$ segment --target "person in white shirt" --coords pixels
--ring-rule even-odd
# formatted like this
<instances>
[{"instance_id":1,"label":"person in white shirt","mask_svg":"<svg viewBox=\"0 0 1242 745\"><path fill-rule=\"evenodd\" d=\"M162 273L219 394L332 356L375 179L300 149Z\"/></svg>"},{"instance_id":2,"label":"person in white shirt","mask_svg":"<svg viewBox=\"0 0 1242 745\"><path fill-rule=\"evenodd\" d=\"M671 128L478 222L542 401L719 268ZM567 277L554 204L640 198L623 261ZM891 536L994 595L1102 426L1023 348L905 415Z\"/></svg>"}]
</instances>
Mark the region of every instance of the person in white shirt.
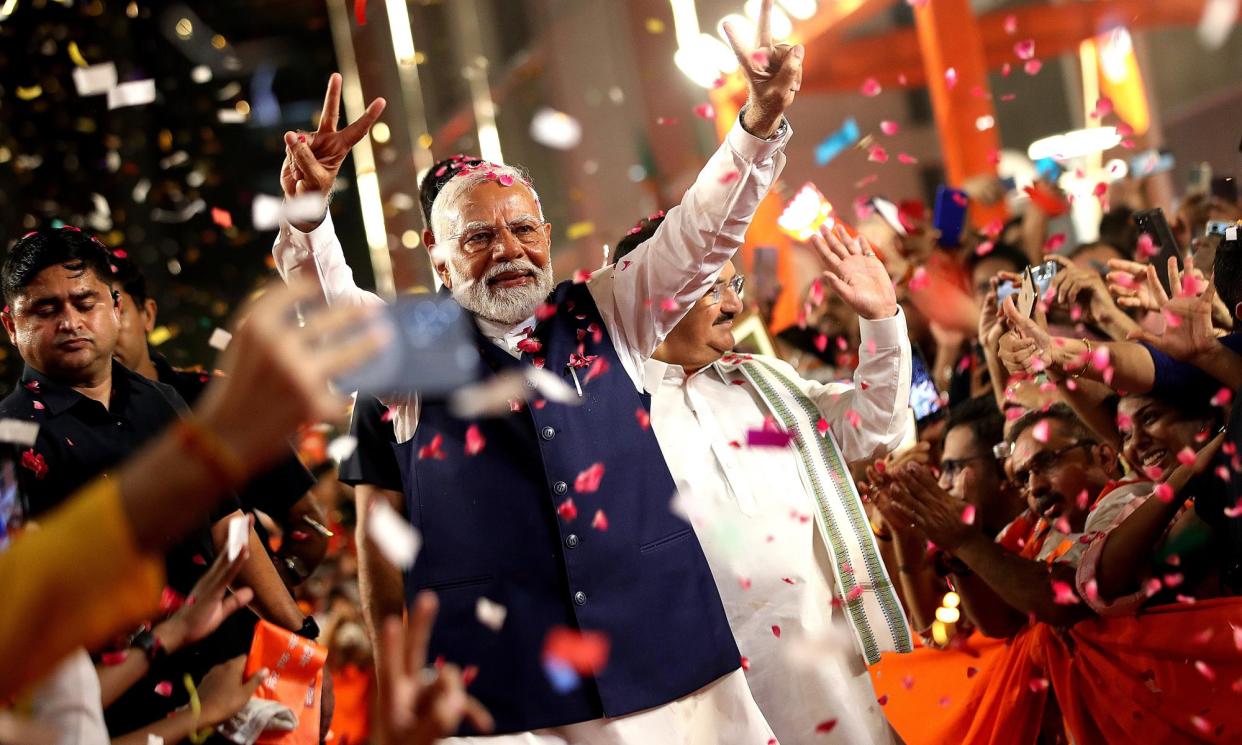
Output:
<instances>
[{"instance_id":1,"label":"person in white shirt","mask_svg":"<svg viewBox=\"0 0 1242 745\"><path fill-rule=\"evenodd\" d=\"M861 502L844 462L872 458L892 450L902 439L907 427L911 353L904 318L885 268L864 239L851 240L844 232L826 232L811 239L827 269L820 281L858 313L862 339L853 384L823 384L802 379L786 362L769 356L733 354L732 321L742 309L743 278L729 261L712 288L665 339L645 367L645 386L652 395L651 423L679 489L679 505L694 526L705 551L745 663L747 681L760 708L781 743L886 743L894 741L866 669L880 651L911 648L906 623L880 559ZM662 222L659 217L645 221L616 247L620 263ZM802 413L784 411L785 403L806 408ZM763 446L765 429L775 435L771 445ZM795 436L787 445L780 444L785 431ZM821 446L830 452L826 464L820 456Z\"/></svg>"},{"instance_id":2,"label":"person in white shirt","mask_svg":"<svg viewBox=\"0 0 1242 745\"><path fill-rule=\"evenodd\" d=\"M784 164L782 150L790 131L782 115L799 88L803 48L772 44L769 30L770 0L764 0L756 51L731 40L751 88L751 98L734 127L658 234L624 265L581 278L585 293L564 282L551 294L550 231L533 188L518 170L493 164L463 167L439 188L430 213L431 228L424 236L440 279L458 304L472 313L482 336L516 360L537 366L559 341L541 336L564 326L572 312L598 314L601 327L594 334L611 342L593 350L620 369L606 380L584 376L582 411L601 409L622 398L641 401L643 364L687 310L703 296L741 243L750 219ZM664 508L623 519L627 505L614 499L612 527L597 534L584 526L559 538L543 555L563 559L570 576L571 612L580 619L624 598L667 594L659 610L629 604L580 626L611 628L612 651L605 676L595 676L579 697L539 698L544 676L500 680L505 661L480 662L472 690L495 716L496 730L513 743L764 743L776 741L750 695L708 568L689 528ZM282 227L272 253L283 278L306 273L318 279L329 303L374 303L380 299L356 287L328 216ZM320 128L310 142L290 132L282 182L287 197L327 192L350 146L367 131L383 104L373 104L365 118L336 132L340 78L333 76ZM667 573L642 590L616 572L611 585L597 581L596 593L572 592L577 563L594 561L590 546L605 548L629 531L639 535L675 523L681 532L630 546L650 559L636 559L622 575L663 565ZM402 576L377 558L368 542L360 539L360 575L368 624L374 633L379 617L401 612ZM599 493L631 479L637 484L663 474L670 494L673 486L654 439L636 430L634 441L617 445L632 452L650 438L652 458L639 462L612 461ZM559 428L538 426L539 457L550 474L565 470L554 461L565 448L635 420L633 406L621 417L558 438ZM390 409L398 449L444 430L419 424L439 415L428 402L415 398ZM442 595L444 627L432 635L433 654L453 628L454 643L474 631L473 597L466 614L462 597L478 591L469 588ZM680 648L646 666L644 675L629 675L637 667L624 642L640 657L664 643L696 650L707 640L716 649L708 667L679 671ZM447 538L436 539L428 529L413 577L422 582L439 567ZM411 504L410 496L361 481L356 492L361 504L383 498L400 507ZM547 606L527 602L525 614L510 612L500 634L526 628ZM638 708L632 703L659 696L676 681L705 675L704 683ZM707 624L682 636L657 629L695 614ZM475 455L473 474L486 480L483 463L503 459L499 445ZM516 645L505 652L520 677L530 649ZM652 626L646 645L634 643L629 625ZM474 555L485 556L492 550L487 535L475 535ZM508 365L489 344L479 348L490 364ZM558 508L555 529L566 533L574 518ZM525 485L509 481L507 509L524 502L511 494ZM692 575L696 585L660 588L660 584ZM437 466L431 459L418 466L420 485ZM550 488L558 502L566 496L566 483L557 480ZM536 423L556 406L528 408ZM604 707L589 718L591 689ZM637 488L627 493L640 499L665 498ZM456 650L469 654L493 643L472 647L468 640ZM478 530L501 529L494 518ZM697 594L701 576L711 596ZM478 424L487 427L516 426L492 421ZM538 318L551 299L558 307ZM500 577L513 568L487 569ZM517 518L535 523L542 515Z\"/></svg>"}]
</instances>

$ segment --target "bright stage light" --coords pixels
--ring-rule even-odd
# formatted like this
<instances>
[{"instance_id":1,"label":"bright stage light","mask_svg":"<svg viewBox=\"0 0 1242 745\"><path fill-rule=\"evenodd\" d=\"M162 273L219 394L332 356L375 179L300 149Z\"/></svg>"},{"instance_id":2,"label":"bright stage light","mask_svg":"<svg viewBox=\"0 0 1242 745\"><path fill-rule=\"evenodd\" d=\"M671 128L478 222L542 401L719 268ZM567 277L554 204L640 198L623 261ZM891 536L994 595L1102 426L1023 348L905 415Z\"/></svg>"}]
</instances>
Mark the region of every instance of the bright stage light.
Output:
<instances>
[{"instance_id":1,"label":"bright stage light","mask_svg":"<svg viewBox=\"0 0 1242 745\"><path fill-rule=\"evenodd\" d=\"M1028 150L1028 156L1034 161L1050 158L1061 161L1105 151L1120 144L1122 138L1115 127L1099 127L1073 131L1045 138L1032 143Z\"/></svg>"},{"instance_id":2,"label":"bright stage light","mask_svg":"<svg viewBox=\"0 0 1242 745\"><path fill-rule=\"evenodd\" d=\"M780 7L790 16L795 19L801 20L805 20L814 16L818 9L818 2L815 0L776 0Z\"/></svg>"},{"instance_id":3,"label":"bright stage light","mask_svg":"<svg viewBox=\"0 0 1242 745\"><path fill-rule=\"evenodd\" d=\"M824 224L832 225L833 219L831 215L834 209L813 183L807 181L787 205L777 221L781 231L798 241L806 241Z\"/></svg>"}]
</instances>

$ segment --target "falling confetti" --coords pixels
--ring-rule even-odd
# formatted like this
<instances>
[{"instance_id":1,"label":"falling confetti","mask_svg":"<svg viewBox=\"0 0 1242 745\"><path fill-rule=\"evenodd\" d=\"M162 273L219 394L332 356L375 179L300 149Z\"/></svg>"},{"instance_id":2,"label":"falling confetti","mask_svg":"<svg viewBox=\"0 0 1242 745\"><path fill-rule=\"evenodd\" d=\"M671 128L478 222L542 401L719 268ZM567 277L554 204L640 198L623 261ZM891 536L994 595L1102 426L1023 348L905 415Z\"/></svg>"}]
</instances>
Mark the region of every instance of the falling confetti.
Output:
<instances>
[{"instance_id":1,"label":"falling confetti","mask_svg":"<svg viewBox=\"0 0 1242 745\"><path fill-rule=\"evenodd\" d=\"M421 538L416 530L383 498L372 499L367 518L368 536L382 554L394 567L405 570L413 566L421 545Z\"/></svg>"},{"instance_id":2,"label":"falling confetti","mask_svg":"<svg viewBox=\"0 0 1242 745\"><path fill-rule=\"evenodd\" d=\"M598 509L595 513L591 525L592 528L602 531L608 531L608 521L606 515L602 509Z\"/></svg>"},{"instance_id":3,"label":"falling confetti","mask_svg":"<svg viewBox=\"0 0 1242 745\"><path fill-rule=\"evenodd\" d=\"M872 77L865 80L861 87L861 94L868 97L873 97L877 96L882 92L882 88L878 80Z\"/></svg>"},{"instance_id":4,"label":"falling confetti","mask_svg":"<svg viewBox=\"0 0 1242 745\"><path fill-rule=\"evenodd\" d=\"M495 632L499 632L503 625L508 612L506 607L485 597L479 597L476 603L476 618L483 625Z\"/></svg>"},{"instance_id":5,"label":"falling confetti","mask_svg":"<svg viewBox=\"0 0 1242 745\"><path fill-rule=\"evenodd\" d=\"M897 122L885 120L880 123L880 129L885 135L892 136L897 134L899 130L899 126Z\"/></svg>"},{"instance_id":6,"label":"falling confetti","mask_svg":"<svg viewBox=\"0 0 1242 745\"><path fill-rule=\"evenodd\" d=\"M465 451L468 456L474 456L482 452L486 443L486 440L479 430L478 426L472 424L467 430L465 436Z\"/></svg>"},{"instance_id":7,"label":"falling confetti","mask_svg":"<svg viewBox=\"0 0 1242 745\"><path fill-rule=\"evenodd\" d=\"M575 480L574 487L575 491L580 494L597 492L605 470L603 462L596 462L589 467L578 474Z\"/></svg>"}]
</instances>

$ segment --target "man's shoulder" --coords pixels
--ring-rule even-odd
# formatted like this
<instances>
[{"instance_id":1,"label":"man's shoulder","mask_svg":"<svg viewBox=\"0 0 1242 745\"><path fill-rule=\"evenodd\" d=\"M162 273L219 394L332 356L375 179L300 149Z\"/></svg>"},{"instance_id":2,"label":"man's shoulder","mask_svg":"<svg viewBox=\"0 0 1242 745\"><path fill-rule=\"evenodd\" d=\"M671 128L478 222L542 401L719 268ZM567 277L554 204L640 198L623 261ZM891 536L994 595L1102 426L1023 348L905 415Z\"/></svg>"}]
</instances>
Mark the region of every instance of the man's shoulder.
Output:
<instances>
[{"instance_id":1,"label":"man's shoulder","mask_svg":"<svg viewBox=\"0 0 1242 745\"><path fill-rule=\"evenodd\" d=\"M28 390L23 387L19 382L13 391L0 400L0 416L9 417L28 414L32 411L31 406L34 399Z\"/></svg>"},{"instance_id":2,"label":"man's shoulder","mask_svg":"<svg viewBox=\"0 0 1242 745\"><path fill-rule=\"evenodd\" d=\"M187 404L176 388L166 383L148 378L121 365L116 365L114 369L114 374L121 379L136 393L155 396L167 402L168 406L178 411L188 409Z\"/></svg>"}]
</instances>

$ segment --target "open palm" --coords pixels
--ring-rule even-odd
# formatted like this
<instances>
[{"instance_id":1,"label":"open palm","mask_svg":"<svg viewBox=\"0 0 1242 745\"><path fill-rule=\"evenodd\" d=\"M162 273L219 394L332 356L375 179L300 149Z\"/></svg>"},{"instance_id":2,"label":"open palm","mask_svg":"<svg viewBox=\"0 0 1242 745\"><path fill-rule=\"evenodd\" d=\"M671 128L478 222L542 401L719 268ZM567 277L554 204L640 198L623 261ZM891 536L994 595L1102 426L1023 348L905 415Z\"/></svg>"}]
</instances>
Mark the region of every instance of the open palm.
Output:
<instances>
[{"instance_id":1,"label":"open palm","mask_svg":"<svg viewBox=\"0 0 1242 745\"><path fill-rule=\"evenodd\" d=\"M1189 361L1199 355L1214 349L1218 343L1212 319L1212 311L1215 289L1212 276L1200 280L1194 273L1190 259L1185 259L1183 265L1184 274L1178 270L1176 257L1170 257L1168 264L1170 284L1174 290L1174 298L1169 298L1162 290L1157 299L1157 310L1163 314L1166 324L1164 332L1158 335L1142 329L1131 332L1129 338L1146 342L1175 358L1182 361Z\"/></svg>"},{"instance_id":2,"label":"open palm","mask_svg":"<svg viewBox=\"0 0 1242 745\"><path fill-rule=\"evenodd\" d=\"M861 236L851 239L842 227L838 226L832 231L824 227L811 237L811 243L817 250L826 268L823 277L825 282L861 317L871 320L893 317L897 311L896 293L887 271L868 240Z\"/></svg>"}]
</instances>

